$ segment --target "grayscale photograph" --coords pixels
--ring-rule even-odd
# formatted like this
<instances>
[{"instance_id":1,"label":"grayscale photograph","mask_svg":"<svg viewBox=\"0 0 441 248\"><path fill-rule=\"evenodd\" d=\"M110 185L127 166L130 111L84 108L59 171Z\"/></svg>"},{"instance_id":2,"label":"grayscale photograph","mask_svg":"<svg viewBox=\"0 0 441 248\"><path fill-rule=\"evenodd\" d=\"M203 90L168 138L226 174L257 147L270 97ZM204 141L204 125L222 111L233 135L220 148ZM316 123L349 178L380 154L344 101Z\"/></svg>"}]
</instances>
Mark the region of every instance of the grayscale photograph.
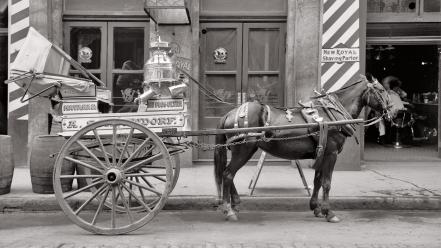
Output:
<instances>
[{"instance_id":1,"label":"grayscale photograph","mask_svg":"<svg viewBox=\"0 0 441 248\"><path fill-rule=\"evenodd\" d=\"M441 248L441 102L441 0L0 0L0 248L350 248Z\"/></svg>"}]
</instances>

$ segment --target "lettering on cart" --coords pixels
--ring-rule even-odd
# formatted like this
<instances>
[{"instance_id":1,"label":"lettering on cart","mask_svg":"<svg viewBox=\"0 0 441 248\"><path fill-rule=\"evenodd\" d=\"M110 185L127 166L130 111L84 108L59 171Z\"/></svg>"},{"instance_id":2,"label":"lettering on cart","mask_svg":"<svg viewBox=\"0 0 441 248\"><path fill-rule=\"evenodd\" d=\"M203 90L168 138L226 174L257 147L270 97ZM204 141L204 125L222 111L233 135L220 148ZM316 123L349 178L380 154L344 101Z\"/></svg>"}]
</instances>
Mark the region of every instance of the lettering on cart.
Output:
<instances>
[{"instance_id":1,"label":"lettering on cart","mask_svg":"<svg viewBox=\"0 0 441 248\"><path fill-rule=\"evenodd\" d=\"M160 99L156 100L148 100L147 103L147 110L149 111L162 110L182 110L184 107L183 103L183 99Z\"/></svg>"},{"instance_id":2,"label":"lettering on cart","mask_svg":"<svg viewBox=\"0 0 441 248\"><path fill-rule=\"evenodd\" d=\"M72 120L73 121L68 121L66 128L69 129L76 129L78 128L78 124L77 126L76 121Z\"/></svg>"},{"instance_id":3,"label":"lettering on cart","mask_svg":"<svg viewBox=\"0 0 441 248\"><path fill-rule=\"evenodd\" d=\"M97 108L96 104L76 104L74 105L67 105L63 106L63 111L69 112L84 111L97 110Z\"/></svg>"}]
</instances>

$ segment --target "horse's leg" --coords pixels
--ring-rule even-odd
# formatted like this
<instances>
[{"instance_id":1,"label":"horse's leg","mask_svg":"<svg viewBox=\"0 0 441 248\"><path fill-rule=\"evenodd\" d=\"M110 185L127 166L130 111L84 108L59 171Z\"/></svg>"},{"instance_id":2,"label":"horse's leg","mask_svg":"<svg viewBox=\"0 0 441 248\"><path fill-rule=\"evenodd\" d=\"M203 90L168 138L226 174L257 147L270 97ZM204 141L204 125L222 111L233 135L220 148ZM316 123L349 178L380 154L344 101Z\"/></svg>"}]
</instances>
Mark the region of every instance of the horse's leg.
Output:
<instances>
[{"instance_id":1,"label":"horse's leg","mask_svg":"<svg viewBox=\"0 0 441 248\"><path fill-rule=\"evenodd\" d=\"M322 168L323 168L322 183L323 194L323 198L321 206L322 213L326 218L328 222L336 223L341 221L340 220L330 209L329 198L329 194L331 186L332 175L336 161L337 157L337 151L336 151L329 154L325 154L324 160Z\"/></svg>"},{"instance_id":2,"label":"horse's leg","mask_svg":"<svg viewBox=\"0 0 441 248\"><path fill-rule=\"evenodd\" d=\"M231 203L233 198L234 199L233 203L238 207L238 201L235 200L239 198L234 183L234 177L236 173L252 156L257 150L257 145L250 143L247 144L234 146L231 150L232 154L230 162L223 174L223 210L227 220L237 221L238 219L237 214L234 210Z\"/></svg>"},{"instance_id":3,"label":"horse's leg","mask_svg":"<svg viewBox=\"0 0 441 248\"><path fill-rule=\"evenodd\" d=\"M322 213L321 212L320 204L318 200L318 194L322 184L322 174L320 168L315 170L314 181L314 186L312 195L310 201L310 209L313 210L315 216L318 217L323 217Z\"/></svg>"},{"instance_id":4,"label":"horse's leg","mask_svg":"<svg viewBox=\"0 0 441 248\"><path fill-rule=\"evenodd\" d=\"M234 184L234 182L231 186L231 192L230 190L231 198L231 205L233 210L237 213L239 212L240 208L239 209L240 202L240 198L237 190Z\"/></svg>"}]
</instances>

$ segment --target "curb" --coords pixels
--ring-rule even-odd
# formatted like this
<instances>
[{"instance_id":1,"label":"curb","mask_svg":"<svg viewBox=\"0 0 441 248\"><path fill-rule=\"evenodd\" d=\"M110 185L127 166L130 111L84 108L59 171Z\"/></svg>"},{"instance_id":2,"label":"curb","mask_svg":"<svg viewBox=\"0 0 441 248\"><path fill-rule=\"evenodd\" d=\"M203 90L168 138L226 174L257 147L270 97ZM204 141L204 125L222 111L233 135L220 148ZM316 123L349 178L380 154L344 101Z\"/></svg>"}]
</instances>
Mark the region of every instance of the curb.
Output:
<instances>
[{"instance_id":1,"label":"curb","mask_svg":"<svg viewBox=\"0 0 441 248\"><path fill-rule=\"evenodd\" d=\"M441 197L333 197L330 202L332 209L337 210L441 210ZM240 210L261 211L309 211L309 197L256 197L242 196ZM0 212L11 212L22 211L26 212L39 211L60 211L61 209L54 195L42 195L44 196L16 197L0 197ZM163 210L181 211L186 210L217 210L216 198L212 196L169 196ZM94 201L85 209L96 210L98 202ZM85 200L81 198L70 201L71 204L81 204Z\"/></svg>"}]
</instances>

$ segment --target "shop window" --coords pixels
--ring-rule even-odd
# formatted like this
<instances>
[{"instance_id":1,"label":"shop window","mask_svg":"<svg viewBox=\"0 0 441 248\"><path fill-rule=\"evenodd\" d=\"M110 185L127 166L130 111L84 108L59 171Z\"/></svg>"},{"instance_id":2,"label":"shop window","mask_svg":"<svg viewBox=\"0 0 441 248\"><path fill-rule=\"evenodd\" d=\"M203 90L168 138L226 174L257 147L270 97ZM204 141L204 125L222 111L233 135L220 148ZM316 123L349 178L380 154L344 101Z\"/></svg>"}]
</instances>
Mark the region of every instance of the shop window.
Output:
<instances>
[{"instance_id":1,"label":"shop window","mask_svg":"<svg viewBox=\"0 0 441 248\"><path fill-rule=\"evenodd\" d=\"M424 9L423 7L424 12L441 12L441 1L439 0L424 0Z\"/></svg>"},{"instance_id":2,"label":"shop window","mask_svg":"<svg viewBox=\"0 0 441 248\"><path fill-rule=\"evenodd\" d=\"M441 22L441 0L368 0L367 2L368 22L437 22Z\"/></svg>"},{"instance_id":3,"label":"shop window","mask_svg":"<svg viewBox=\"0 0 441 248\"><path fill-rule=\"evenodd\" d=\"M105 83L107 88L112 91L113 112L137 112L137 106L134 102L135 98L142 93L143 71L143 66L148 56L148 23L130 22L65 22L65 35L65 48L75 60ZM70 73L75 76L81 76L80 71L72 69Z\"/></svg>"},{"instance_id":4,"label":"shop window","mask_svg":"<svg viewBox=\"0 0 441 248\"><path fill-rule=\"evenodd\" d=\"M414 0L372 0L368 1L368 12L371 13L415 13L416 11L416 1Z\"/></svg>"}]
</instances>

